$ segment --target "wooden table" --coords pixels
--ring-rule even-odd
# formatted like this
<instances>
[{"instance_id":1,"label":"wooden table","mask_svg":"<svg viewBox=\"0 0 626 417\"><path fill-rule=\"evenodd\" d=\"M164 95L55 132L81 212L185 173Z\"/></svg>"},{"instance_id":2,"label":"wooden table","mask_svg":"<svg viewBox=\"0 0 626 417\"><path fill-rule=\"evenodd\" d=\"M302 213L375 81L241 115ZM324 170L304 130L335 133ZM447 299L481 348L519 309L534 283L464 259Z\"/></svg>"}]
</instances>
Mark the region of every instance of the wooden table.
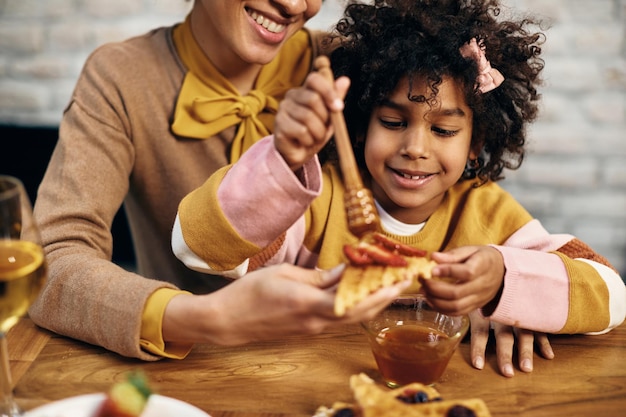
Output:
<instances>
[{"instance_id":1,"label":"wooden table","mask_svg":"<svg viewBox=\"0 0 626 417\"><path fill-rule=\"evenodd\" d=\"M114 381L122 380L127 371L140 369L148 376L155 391L163 395L183 400L204 410L214 417L255 417L310 416L319 405L330 405L336 400L352 402L348 380L350 375L363 372L379 380L374 361L359 325L337 327L318 336L291 338L233 348L199 345L183 361L165 360L150 363L121 357L106 350L40 330L28 319L23 319L9 334L10 356L18 404L27 409L74 395L106 391ZM562 336L550 338L557 358L551 361L535 356L535 370L527 375L517 370L514 378L504 378L497 372L494 353L490 351L484 371L475 370L469 364L469 343L464 342L455 354L442 379L436 386L445 399L480 397L487 403L494 417L514 416L557 417L626 416L626 324L605 335L595 336Z\"/></svg>"}]
</instances>

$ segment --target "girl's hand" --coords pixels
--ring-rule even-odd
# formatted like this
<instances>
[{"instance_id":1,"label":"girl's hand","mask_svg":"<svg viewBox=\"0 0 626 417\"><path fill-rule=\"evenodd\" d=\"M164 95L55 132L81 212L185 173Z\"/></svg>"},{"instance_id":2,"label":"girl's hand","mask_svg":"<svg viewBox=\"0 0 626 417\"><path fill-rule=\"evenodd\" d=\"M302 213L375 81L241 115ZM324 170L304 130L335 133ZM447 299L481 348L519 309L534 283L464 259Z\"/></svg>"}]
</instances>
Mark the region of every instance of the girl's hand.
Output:
<instances>
[{"instance_id":1,"label":"girl's hand","mask_svg":"<svg viewBox=\"0 0 626 417\"><path fill-rule=\"evenodd\" d=\"M477 309L469 314L471 325L471 361L473 366L478 369L483 369L485 362L485 353L489 339L490 329L493 325L496 347L497 365L501 374L507 377L514 377L513 357L514 345L517 340L518 362L519 369L524 372L532 372L533 368L534 347L536 345L543 358L554 359L554 353L546 334L517 328L492 322L481 315Z\"/></svg>"},{"instance_id":2,"label":"girl's hand","mask_svg":"<svg viewBox=\"0 0 626 417\"><path fill-rule=\"evenodd\" d=\"M307 76L303 86L289 90L281 102L276 116L274 130L274 142L277 149L291 169L295 172L320 151L332 136L333 130L330 121L330 111L343 111L344 105L343 100L350 84L349 79L345 77L340 77L333 83L329 82L324 76L316 72L313 72Z\"/></svg>"},{"instance_id":3,"label":"girl's hand","mask_svg":"<svg viewBox=\"0 0 626 417\"><path fill-rule=\"evenodd\" d=\"M430 303L440 311L453 315L469 314L471 323L471 360L474 367L481 370L484 366L486 348L492 324L496 344L497 366L502 375L509 377L514 376L513 357L514 345L517 340L518 366L524 372L531 372L533 368L533 357L535 343L544 358L552 359L554 354L546 334L513 327L493 322L481 315L478 308L491 312L497 304L503 283L505 269L501 255L496 249L488 246L466 246L442 253L438 252L432 254L432 258L440 264L433 269L434 276L451 278L452 282L446 282L434 280L422 280L423 288Z\"/></svg>"},{"instance_id":4,"label":"girl's hand","mask_svg":"<svg viewBox=\"0 0 626 417\"><path fill-rule=\"evenodd\" d=\"M438 264L432 271L433 276L446 278L446 281L434 280L422 280L424 291L429 301L437 310L450 315L463 315L468 314L478 308L495 308L503 282L505 269L503 260L499 251L489 246L468 246L458 248L445 252L434 252L431 256Z\"/></svg>"}]
</instances>

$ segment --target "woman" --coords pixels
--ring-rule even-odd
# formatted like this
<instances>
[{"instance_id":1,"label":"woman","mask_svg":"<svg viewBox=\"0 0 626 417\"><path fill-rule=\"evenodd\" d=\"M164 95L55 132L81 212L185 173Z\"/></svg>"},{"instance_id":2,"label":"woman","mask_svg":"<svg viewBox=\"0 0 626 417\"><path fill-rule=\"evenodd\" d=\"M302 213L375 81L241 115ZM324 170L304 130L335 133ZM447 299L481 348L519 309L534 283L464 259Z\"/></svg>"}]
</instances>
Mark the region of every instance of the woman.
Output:
<instances>
[{"instance_id":1,"label":"woman","mask_svg":"<svg viewBox=\"0 0 626 417\"><path fill-rule=\"evenodd\" d=\"M303 30L304 23L318 12L323 0L196 0L185 22L119 43L101 47L88 58L60 125L60 137L36 198L35 213L40 225L49 268L49 281L29 314L36 324L55 332L101 346L125 356L154 361L162 357L185 358L194 343L237 344L289 334L319 332L332 323L361 320L388 302L400 289L374 295L351 317L339 321L332 313L333 293L323 290L336 282L339 273L304 271L287 265L261 270L218 291L228 281L187 270L170 252L170 234L180 198L203 183L214 171L239 157L251 144L271 131L276 107L288 88L300 85L311 68L312 59L320 52L322 34ZM123 269L111 262L112 246L111 223L123 202L129 222L137 259L137 274Z\"/></svg>"}]
</instances>

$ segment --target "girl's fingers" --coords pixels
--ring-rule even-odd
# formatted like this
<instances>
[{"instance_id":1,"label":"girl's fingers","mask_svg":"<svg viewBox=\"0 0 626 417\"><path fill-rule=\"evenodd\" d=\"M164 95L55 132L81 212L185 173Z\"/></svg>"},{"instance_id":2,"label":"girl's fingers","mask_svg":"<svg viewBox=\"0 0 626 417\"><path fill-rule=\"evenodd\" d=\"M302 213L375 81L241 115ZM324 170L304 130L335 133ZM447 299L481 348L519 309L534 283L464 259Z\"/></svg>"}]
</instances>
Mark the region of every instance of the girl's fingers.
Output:
<instances>
[{"instance_id":1,"label":"girl's fingers","mask_svg":"<svg viewBox=\"0 0 626 417\"><path fill-rule=\"evenodd\" d=\"M543 333L535 333L535 342L542 356L546 359L554 359L555 355L548 338L547 334Z\"/></svg>"},{"instance_id":2,"label":"girl's fingers","mask_svg":"<svg viewBox=\"0 0 626 417\"><path fill-rule=\"evenodd\" d=\"M471 357L472 365L477 369L484 369L486 347L489 339L490 325L489 320L484 319L477 311L469 314L471 323L470 328L471 336L470 334Z\"/></svg>"},{"instance_id":3,"label":"girl's fingers","mask_svg":"<svg viewBox=\"0 0 626 417\"><path fill-rule=\"evenodd\" d=\"M512 377L514 376L513 360L513 349L515 341L515 338L512 327L496 323L494 325L494 333L496 341L496 351L498 366L503 376Z\"/></svg>"},{"instance_id":4,"label":"girl's fingers","mask_svg":"<svg viewBox=\"0 0 626 417\"><path fill-rule=\"evenodd\" d=\"M517 341L517 345L519 365L520 369L524 372L532 372L533 368L534 344L534 332L529 330L517 329L516 331Z\"/></svg>"}]
</instances>

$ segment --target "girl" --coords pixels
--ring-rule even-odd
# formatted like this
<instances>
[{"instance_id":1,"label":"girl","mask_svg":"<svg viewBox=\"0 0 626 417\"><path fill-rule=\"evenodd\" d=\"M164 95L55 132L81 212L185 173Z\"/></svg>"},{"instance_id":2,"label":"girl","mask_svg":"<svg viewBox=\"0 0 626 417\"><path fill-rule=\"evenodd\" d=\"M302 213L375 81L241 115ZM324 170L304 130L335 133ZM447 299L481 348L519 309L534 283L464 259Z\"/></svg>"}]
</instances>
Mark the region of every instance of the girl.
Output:
<instances>
[{"instance_id":1,"label":"girl","mask_svg":"<svg viewBox=\"0 0 626 417\"><path fill-rule=\"evenodd\" d=\"M533 331L545 357L554 356L544 333L599 333L608 331L623 322L626 312L626 287L608 261L572 235L551 235L526 210L497 184L504 168L517 169L523 160L526 127L537 115L537 87L543 63L539 57L541 34L530 32L531 20L514 21L500 18L498 0L391 0L375 1L373 5L351 4L337 26L339 47L332 55L334 72L352 81L345 103L345 114L353 145L365 181L371 189L380 214L384 233L405 243L426 249L438 263L432 275L454 278L455 284L432 280L422 283L431 305L448 314L470 314L472 319L472 364L482 369L489 324L495 326L500 372L512 377L510 325L517 328L521 370L532 371ZM285 261L311 267L328 268L343 262L342 246L357 240L348 230L343 197L345 192L330 146L320 156L331 161L322 167L316 154L330 138L329 113L337 107L328 91L344 91L346 80L340 77L334 86L318 74L311 74L303 87L290 92L278 111L274 135L258 143L235 165L217 172L204 186L187 196L181 203L172 241L177 256L196 270L239 275L262 265Z\"/></svg>"}]
</instances>

